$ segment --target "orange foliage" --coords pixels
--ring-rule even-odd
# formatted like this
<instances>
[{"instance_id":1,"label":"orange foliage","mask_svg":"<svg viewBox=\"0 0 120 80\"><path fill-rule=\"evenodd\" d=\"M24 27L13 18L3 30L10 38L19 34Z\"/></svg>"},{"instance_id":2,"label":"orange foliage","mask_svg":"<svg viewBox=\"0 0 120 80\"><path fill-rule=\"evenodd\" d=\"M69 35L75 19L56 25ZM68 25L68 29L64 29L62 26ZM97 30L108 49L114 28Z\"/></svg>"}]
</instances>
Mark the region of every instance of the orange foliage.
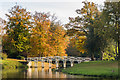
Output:
<instances>
[{"instance_id":1,"label":"orange foliage","mask_svg":"<svg viewBox=\"0 0 120 80\"><path fill-rule=\"evenodd\" d=\"M31 51L30 57L31 55L38 56L67 56L66 52L65 54L65 49L66 49L68 44L69 38L63 36L66 34L66 33L62 26L57 25L59 26L53 25L55 26L50 26L51 24L50 20L44 18L46 17L44 16L43 15L44 19L44 20L41 19L37 16L35 16L34 19L35 22L34 23L35 27L32 28L32 35L30 41L31 39L31 44L33 47L32 46L30 53Z\"/></svg>"},{"instance_id":2,"label":"orange foliage","mask_svg":"<svg viewBox=\"0 0 120 80\"><path fill-rule=\"evenodd\" d=\"M17 25L20 23L18 22L14 23Z\"/></svg>"}]
</instances>

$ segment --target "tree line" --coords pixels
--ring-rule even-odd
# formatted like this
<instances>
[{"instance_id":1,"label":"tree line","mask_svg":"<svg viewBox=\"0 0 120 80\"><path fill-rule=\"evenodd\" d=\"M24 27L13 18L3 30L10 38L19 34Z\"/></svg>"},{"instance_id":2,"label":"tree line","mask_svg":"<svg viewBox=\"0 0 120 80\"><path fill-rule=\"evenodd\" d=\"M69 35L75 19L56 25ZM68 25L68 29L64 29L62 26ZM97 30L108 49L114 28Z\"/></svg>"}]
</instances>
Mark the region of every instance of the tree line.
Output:
<instances>
[{"instance_id":1,"label":"tree line","mask_svg":"<svg viewBox=\"0 0 120 80\"><path fill-rule=\"evenodd\" d=\"M111 59L115 60L118 59L118 55L120 54L120 20L120 2L105 2L103 7L104 8L98 7L98 5L92 2L84 1L83 2L84 6L80 9L78 9L77 8L76 13L80 15L81 16L73 17L69 17L69 23L67 23L65 27L67 28L67 34L72 37L71 40L71 45L74 45L73 48L75 47L76 48L81 52L80 56L86 56L91 57L92 60L94 60L94 58L104 59L110 60ZM69 50L68 53L70 53ZM98 9L100 8L100 10ZM83 53L85 54L82 54Z\"/></svg>"},{"instance_id":2,"label":"tree line","mask_svg":"<svg viewBox=\"0 0 120 80\"><path fill-rule=\"evenodd\" d=\"M8 21L6 21L6 26L3 28L6 30L6 34L3 37L3 52L6 52L8 55L8 57L12 57L16 58L16 56L22 56L26 57L35 56L68 56L65 54L65 50L68 44L69 38L68 40L68 36L64 36L64 35L66 32L63 27L60 23L55 16L56 15L52 15L49 13L40 12L36 12L33 15L25 9L19 6L20 5L15 5L9 12L9 14L6 14Z\"/></svg>"},{"instance_id":3,"label":"tree line","mask_svg":"<svg viewBox=\"0 0 120 80\"><path fill-rule=\"evenodd\" d=\"M59 21L58 21L56 16L49 13L39 12L35 12L35 14L32 14L25 9L17 5L13 7L12 8L6 16L8 17L8 21L6 21L6 26L4 29L6 30L6 34L4 34L3 39L3 52L7 53L9 57L15 57L19 55L27 57L28 56L67 56L67 55L91 57L92 60L96 59L100 59L111 60L109 59L117 60L120 53L120 16L120 9L119 11L120 6L120 2L105 2L103 7L102 8L98 7L98 5L92 2L84 1L83 2L84 6L80 9L75 10L77 11L75 12L81 16L73 17L69 17L69 22L63 26L61 22Z\"/></svg>"}]
</instances>

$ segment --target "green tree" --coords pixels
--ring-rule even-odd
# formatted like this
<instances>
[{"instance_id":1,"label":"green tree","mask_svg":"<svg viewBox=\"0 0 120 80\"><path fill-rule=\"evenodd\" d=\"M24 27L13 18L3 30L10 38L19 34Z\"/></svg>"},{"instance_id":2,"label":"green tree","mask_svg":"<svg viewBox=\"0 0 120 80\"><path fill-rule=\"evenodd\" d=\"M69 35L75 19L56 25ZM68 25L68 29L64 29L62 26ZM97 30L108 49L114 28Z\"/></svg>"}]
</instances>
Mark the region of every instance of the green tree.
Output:
<instances>
[{"instance_id":1,"label":"green tree","mask_svg":"<svg viewBox=\"0 0 120 80\"><path fill-rule=\"evenodd\" d=\"M8 21L5 28L6 30L6 34L8 35L8 39L10 43L9 47L10 46L13 46L14 52L15 50L14 54L15 53L18 55L22 55L27 56L28 51L29 52L30 47L29 43L30 44L29 40L30 36L30 29L32 26L31 21L31 17L30 12L27 12L26 9L23 8L17 5L16 5L8 12L10 13L5 15L8 17ZM8 51L12 48L10 48L6 50L8 50Z\"/></svg>"},{"instance_id":2,"label":"green tree","mask_svg":"<svg viewBox=\"0 0 120 80\"><path fill-rule=\"evenodd\" d=\"M120 2L105 2L105 5L103 9L103 14L105 25L104 29L105 29L104 33L105 32L108 37L109 35L109 38L112 38L117 42L116 53L117 51L116 55L119 54L120 56L120 9L119 11L120 6Z\"/></svg>"},{"instance_id":3,"label":"green tree","mask_svg":"<svg viewBox=\"0 0 120 80\"><path fill-rule=\"evenodd\" d=\"M100 37L98 31L100 26L97 24L100 24L101 21L100 16L101 12L98 9L96 5L97 4L95 4L92 2L84 2L86 1L83 2L84 4L83 8L79 9L76 10L77 13L81 15L79 16L74 18L70 18L69 17L70 21L66 26L67 30L68 28L68 33L72 35L73 36L78 36L74 38L78 39L76 38L79 36L85 36L87 37L86 41L84 38L85 43L84 41L83 49L87 50L87 52L93 61L94 59L95 54L97 58L99 56L101 55L101 50L104 48L102 47L106 44L101 44L103 43L103 39L101 35Z\"/></svg>"}]
</instances>

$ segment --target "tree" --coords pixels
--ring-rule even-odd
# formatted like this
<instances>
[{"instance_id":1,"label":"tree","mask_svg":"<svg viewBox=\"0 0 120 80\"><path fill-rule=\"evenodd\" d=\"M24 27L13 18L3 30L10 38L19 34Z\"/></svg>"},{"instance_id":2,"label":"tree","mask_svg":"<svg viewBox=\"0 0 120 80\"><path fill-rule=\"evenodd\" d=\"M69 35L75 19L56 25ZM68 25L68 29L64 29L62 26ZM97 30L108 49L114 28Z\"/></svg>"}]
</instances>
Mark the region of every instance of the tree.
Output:
<instances>
[{"instance_id":1,"label":"tree","mask_svg":"<svg viewBox=\"0 0 120 80\"><path fill-rule=\"evenodd\" d=\"M76 10L77 13L81 15L74 18L70 18L69 17L70 21L66 26L67 30L68 28L68 33L72 35L73 36L85 36L88 38L83 40L86 42L84 42L83 49L87 50L87 52L90 56L92 60L94 60L94 56L97 55L101 55L99 54L100 52L103 48L102 48L104 44L102 44L103 39L102 36L99 36L97 30L98 32L98 27L100 27L96 24L99 24L100 20L101 22L100 17L100 12L97 8L96 4L95 4L92 2L83 2L84 4L83 8L79 9ZM74 33L71 33L72 32Z\"/></svg>"},{"instance_id":2,"label":"tree","mask_svg":"<svg viewBox=\"0 0 120 80\"><path fill-rule=\"evenodd\" d=\"M13 48L15 52L13 53L16 53L18 55L22 55L27 56L28 51L29 52L30 47L29 43L30 44L29 40L30 36L30 29L32 26L31 17L30 12L27 12L26 9L23 8L17 5L16 5L8 12L10 13L5 15L8 17L8 21L6 27L5 26L6 32L7 36L8 34L8 39L9 41L7 42L10 42L10 46L13 46L12 50ZM12 49L10 48L6 49L9 51ZM11 53L12 55L12 52Z\"/></svg>"},{"instance_id":3,"label":"tree","mask_svg":"<svg viewBox=\"0 0 120 80\"><path fill-rule=\"evenodd\" d=\"M50 44L52 47L56 52L54 55L59 56L67 56L65 48L66 49L67 48L69 41L69 37L64 35L66 34L66 32L63 28L62 26L54 24L55 25L52 25L50 30L52 33L51 39L49 40L50 42Z\"/></svg>"},{"instance_id":4,"label":"tree","mask_svg":"<svg viewBox=\"0 0 120 80\"><path fill-rule=\"evenodd\" d=\"M103 59L106 60L116 60L117 58L117 54L116 53L118 53L118 49L117 52L116 51L116 41L115 43L114 39L108 39L108 41L107 39L108 43L107 47L104 48Z\"/></svg>"},{"instance_id":5,"label":"tree","mask_svg":"<svg viewBox=\"0 0 120 80\"><path fill-rule=\"evenodd\" d=\"M49 32L50 26L50 21L47 15L48 14L41 13L37 13L37 11L33 17L34 17L34 27L32 28L31 39L30 38L31 46L32 46L31 51L29 56L49 56L47 55L51 53L47 52L50 50L50 46L48 42L48 40L50 37L51 33Z\"/></svg>"},{"instance_id":6,"label":"tree","mask_svg":"<svg viewBox=\"0 0 120 80\"><path fill-rule=\"evenodd\" d=\"M70 42L68 48L67 46L66 53L70 56L77 56L75 57L79 56L84 57L88 56L88 54L86 54L86 51L83 47L85 43L84 44L85 40L83 40L87 38L84 36L85 37L81 36L80 35L79 39L75 39L75 38L70 39Z\"/></svg>"},{"instance_id":7,"label":"tree","mask_svg":"<svg viewBox=\"0 0 120 80\"><path fill-rule=\"evenodd\" d=\"M119 50L115 52L119 52L115 55L119 54L120 56L120 9L119 11L120 6L120 2L105 2L105 5L103 9L103 13L105 25L106 28L104 28L106 32L106 35L110 37L108 38L113 38L117 43L118 49L117 48L116 46L116 50L117 50Z\"/></svg>"},{"instance_id":8,"label":"tree","mask_svg":"<svg viewBox=\"0 0 120 80\"><path fill-rule=\"evenodd\" d=\"M65 49L67 48L68 42L68 38L65 36L63 36L67 33L66 32L63 28L59 23L60 22L55 22L55 18L54 14L53 16L48 13L42 13L36 12L34 16L34 27L32 29L32 33L30 41L31 41L31 46L34 46L31 49L30 56L66 56Z\"/></svg>"}]
</instances>

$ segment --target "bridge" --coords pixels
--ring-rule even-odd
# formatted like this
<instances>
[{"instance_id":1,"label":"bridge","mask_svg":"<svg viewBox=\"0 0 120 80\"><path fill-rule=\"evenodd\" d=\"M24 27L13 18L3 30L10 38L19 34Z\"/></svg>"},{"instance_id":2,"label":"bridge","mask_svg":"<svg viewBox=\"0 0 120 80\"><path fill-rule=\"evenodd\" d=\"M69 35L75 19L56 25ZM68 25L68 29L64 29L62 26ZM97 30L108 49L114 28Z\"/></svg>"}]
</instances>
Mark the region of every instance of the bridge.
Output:
<instances>
[{"instance_id":1,"label":"bridge","mask_svg":"<svg viewBox=\"0 0 120 80\"><path fill-rule=\"evenodd\" d=\"M53 56L55 57L52 56L48 57L30 57L23 59L25 60L29 63L27 64L29 68L30 67L32 66L32 63L30 62L34 61L34 64L36 68L39 60L41 63L42 61L41 65L42 63L42 68L44 68L44 62L48 62L49 64L49 68L50 68L53 66L50 64L55 63L56 63L56 68L59 68L59 63L63 63L63 67L66 68L66 64L69 62L71 66L72 67L74 63L78 63L78 64L82 62L87 62L91 60L91 58L86 58L88 57L82 58L84 57L79 57L65 56Z\"/></svg>"}]
</instances>

